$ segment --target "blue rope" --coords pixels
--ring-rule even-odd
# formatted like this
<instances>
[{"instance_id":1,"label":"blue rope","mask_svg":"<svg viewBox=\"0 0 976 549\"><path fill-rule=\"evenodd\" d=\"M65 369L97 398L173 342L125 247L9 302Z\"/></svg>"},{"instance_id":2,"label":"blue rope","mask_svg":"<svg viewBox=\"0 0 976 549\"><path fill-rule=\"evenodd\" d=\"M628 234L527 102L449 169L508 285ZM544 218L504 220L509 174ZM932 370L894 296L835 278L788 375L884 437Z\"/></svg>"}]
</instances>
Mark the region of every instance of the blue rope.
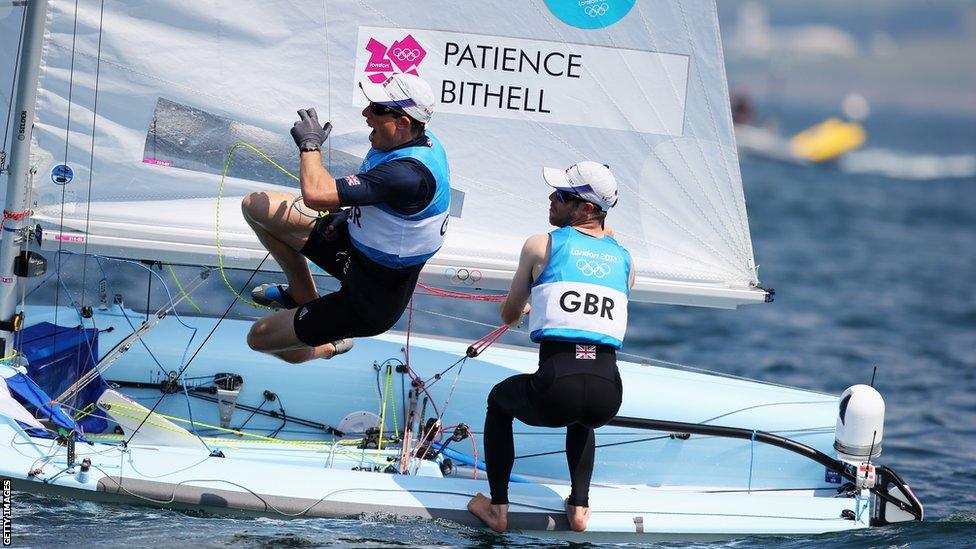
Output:
<instances>
[{"instance_id":1,"label":"blue rope","mask_svg":"<svg viewBox=\"0 0 976 549\"><path fill-rule=\"evenodd\" d=\"M110 257L93 254L86 254L95 259L110 291L115 292L111 287L111 283L101 263L101 260L111 261L128 264L143 269L157 279L163 288L167 295L167 299L170 305L174 305L174 299L167 283L160 275L144 264L136 261ZM197 329L184 323L175 306L171 312L181 325L196 333ZM75 252L65 251L64 254L82 255Z\"/></svg>"},{"instance_id":2,"label":"blue rope","mask_svg":"<svg viewBox=\"0 0 976 549\"><path fill-rule=\"evenodd\" d=\"M753 473L754 453L755 443L756 431L755 428L752 432L750 446L750 460L749 473L748 486L747 490L751 493L751 489Z\"/></svg>"},{"instance_id":3,"label":"blue rope","mask_svg":"<svg viewBox=\"0 0 976 549\"><path fill-rule=\"evenodd\" d=\"M147 266L137 262L128 260L112 258L91 254L95 260L102 275L106 282L107 289L110 293L116 294L110 280L102 264L102 260L113 261L132 265L148 271L151 275L156 277L166 292L170 305L174 304L174 300L167 284L164 279ZM194 339L197 332L197 328L187 325L182 319L174 306L172 313L178 322L191 331L190 337L183 351L181 359L181 367L186 361L186 356ZM160 370L163 376L169 375L167 371L158 360L149 348L147 344L140 338L140 343L145 349ZM136 327L125 311L124 306L120 306L120 311L132 330L135 331Z\"/></svg>"},{"instance_id":4,"label":"blue rope","mask_svg":"<svg viewBox=\"0 0 976 549\"><path fill-rule=\"evenodd\" d=\"M51 271L38 283L30 290L26 294L24 298L25 299L31 296L34 292L38 290L59 272L57 269ZM63 261L61 269L65 269L67 265L71 258L69 257Z\"/></svg>"},{"instance_id":5,"label":"blue rope","mask_svg":"<svg viewBox=\"0 0 976 549\"><path fill-rule=\"evenodd\" d=\"M148 271L153 276L157 278L166 292L169 303L173 306L172 313L179 323L190 330L191 334L183 351L180 361L180 368L186 365L188 352L198 330L194 327L187 325L179 315L176 309L172 295L164 279L149 267L135 261L105 257L92 254L106 282L107 288L114 295L114 290L101 262L102 259L134 265ZM192 407L186 383L183 383L183 389L192 433L197 436L200 441L209 452L213 450L197 432L192 413ZM164 376L169 375L145 342L140 337L140 342L146 350L149 355L160 369ZM124 307L120 306L123 316L134 331L136 329L126 313Z\"/></svg>"},{"instance_id":6,"label":"blue rope","mask_svg":"<svg viewBox=\"0 0 976 549\"><path fill-rule=\"evenodd\" d=\"M92 254L106 282L107 289L114 294L114 291L102 264L101 259L131 264L147 270L159 279L165 289L170 305L174 304L172 295L164 280L147 266L131 261L104 257ZM188 414L193 434L197 436L207 450L212 452L211 448L200 435L196 432L188 390L184 382L183 389L186 400ZM197 331L194 327L187 325L179 316L174 306L173 313L180 324L191 330L191 335L181 357L181 368L186 362L186 356ZM145 343L140 339L148 353L164 375L168 375L159 361ZM73 295L62 278L59 281L70 301L74 302ZM125 312L124 307L119 307L131 328L135 331L135 327ZM84 324L84 320L79 310L75 309L81 323ZM90 353L92 342L88 341ZM73 252L64 252L68 254L73 254Z\"/></svg>"},{"instance_id":7,"label":"blue rope","mask_svg":"<svg viewBox=\"0 0 976 549\"><path fill-rule=\"evenodd\" d=\"M51 477L46 478L41 481L45 484L51 483L64 473L71 469L71 467L66 467L59 471Z\"/></svg>"}]
</instances>

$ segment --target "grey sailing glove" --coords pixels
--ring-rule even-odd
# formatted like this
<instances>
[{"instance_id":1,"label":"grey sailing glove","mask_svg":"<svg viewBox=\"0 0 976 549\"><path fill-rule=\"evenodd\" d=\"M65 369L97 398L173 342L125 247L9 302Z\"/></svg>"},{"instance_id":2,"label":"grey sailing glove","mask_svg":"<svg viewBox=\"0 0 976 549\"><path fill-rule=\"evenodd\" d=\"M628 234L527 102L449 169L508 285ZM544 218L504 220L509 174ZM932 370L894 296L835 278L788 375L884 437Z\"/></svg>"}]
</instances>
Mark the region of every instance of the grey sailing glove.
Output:
<instances>
[{"instance_id":1,"label":"grey sailing glove","mask_svg":"<svg viewBox=\"0 0 976 549\"><path fill-rule=\"evenodd\" d=\"M301 151L318 151L331 132L332 126L330 122L326 122L324 126L320 125L314 108L302 109L297 111L300 120L296 122L291 130L291 134L296 144Z\"/></svg>"}]
</instances>

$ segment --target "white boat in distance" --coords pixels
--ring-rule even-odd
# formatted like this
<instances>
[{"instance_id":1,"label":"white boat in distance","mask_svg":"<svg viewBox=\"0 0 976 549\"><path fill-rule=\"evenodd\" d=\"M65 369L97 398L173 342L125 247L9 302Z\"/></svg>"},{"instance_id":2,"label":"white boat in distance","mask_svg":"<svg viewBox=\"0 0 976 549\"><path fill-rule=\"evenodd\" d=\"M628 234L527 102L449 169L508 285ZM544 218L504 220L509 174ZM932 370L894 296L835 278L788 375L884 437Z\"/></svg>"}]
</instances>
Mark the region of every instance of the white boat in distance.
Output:
<instances>
[{"instance_id":1,"label":"white boat in distance","mask_svg":"<svg viewBox=\"0 0 976 549\"><path fill-rule=\"evenodd\" d=\"M287 171L297 160L285 133L297 108L313 105L336 126L324 155L333 173L353 173L368 147L358 80L415 72L430 82L441 100L431 127L449 151L454 191L446 245L427 265L423 279L432 292L464 298L507 287L525 236L545 231L546 186L538 182L539 167L596 158L611 165L623 186L612 220L616 236L632 253L638 276L631 301L728 308L769 301L772 293L759 287L733 136L715 7L710 1L654 2L619 0L580 5L534 0L513 9L497 5L376 2L331 1L297 18L290 3L269 1L227 7L171 0L123 5L83 0L27 3L20 61L0 263L0 316L5 358L0 372L0 472L18 490L91 500L273 516L345 517L379 513L444 519L479 528L464 506L474 493L488 491L477 453L487 394L495 382L536 368L536 350L456 340L450 334L391 333L357 341L355 349L320 367L292 368L245 348L249 321L218 315L177 316L192 299L223 290L223 275L184 280L142 324L112 288L120 259L243 269L238 293L273 266L239 214L239 198L255 189L295 191ZM760 534L812 534L922 519L922 505L896 473L872 462L883 446L883 403L872 387L856 386L840 397L711 374L621 362L625 393L619 418L600 431L588 531L570 533L562 509L569 490L561 438L548 429L519 428L509 525L524 533L591 541L724 538ZM17 304L17 290L57 273L55 267L83 276L55 306ZM21 20L8 15L0 24L16 30ZM631 334L655 329L632 321Z\"/></svg>"}]
</instances>

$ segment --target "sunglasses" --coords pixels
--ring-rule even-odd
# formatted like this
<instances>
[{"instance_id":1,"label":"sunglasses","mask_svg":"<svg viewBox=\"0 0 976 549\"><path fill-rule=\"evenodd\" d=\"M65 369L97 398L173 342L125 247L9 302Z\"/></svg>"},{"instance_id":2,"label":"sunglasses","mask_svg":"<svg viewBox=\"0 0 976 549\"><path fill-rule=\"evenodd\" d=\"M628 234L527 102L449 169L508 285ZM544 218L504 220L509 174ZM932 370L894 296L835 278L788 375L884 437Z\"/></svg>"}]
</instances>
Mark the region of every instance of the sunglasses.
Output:
<instances>
[{"instance_id":1,"label":"sunglasses","mask_svg":"<svg viewBox=\"0 0 976 549\"><path fill-rule=\"evenodd\" d=\"M408 116L406 112L399 108L392 106L384 105L379 103L371 102L369 106L371 113L377 116L382 116L388 114L392 114L396 116Z\"/></svg>"},{"instance_id":2,"label":"sunglasses","mask_svg":"<svg viewBox=\"0 0 976 549\"><path fill-rule=\"evenodd\" d=\"M555 190L555 194L556 198L560 203L564 203L572 201L585 201L580 195L566 191L560 190Z\"/></svg>"}]
</instances>

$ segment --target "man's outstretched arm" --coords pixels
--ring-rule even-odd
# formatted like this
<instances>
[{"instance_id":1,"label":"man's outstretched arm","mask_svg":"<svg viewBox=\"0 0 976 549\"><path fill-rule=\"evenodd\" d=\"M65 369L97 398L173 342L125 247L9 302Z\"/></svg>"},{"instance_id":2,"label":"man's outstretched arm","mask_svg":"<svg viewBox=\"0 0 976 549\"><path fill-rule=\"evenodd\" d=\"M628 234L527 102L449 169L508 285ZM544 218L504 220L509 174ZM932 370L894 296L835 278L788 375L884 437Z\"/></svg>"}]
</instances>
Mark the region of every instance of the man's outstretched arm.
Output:
<instances>
[{"instance_id":1,"label":"man's outstretched arm","mask_svg":"<svg viewBox=\"0 0 976 549\"><path fill-rule=\"evenodd\" d=\"M323 165L320 151L306 151L301 153L300 172L300 182L303 202L306 207L318 211L323 211L335 208L340 205L336 181Z\"/></svg>"},{"instance_id":2,"label":"man's outstretched arm","mask_svg":"<svg viewBox=\"0 0 976 549\"><path fill-rule=\"evenodd\" d=\"M321 126L314 108L298 110L299 121L294 124L291 134L300 151L300 182L304 204L310 209L322 211L339 206L339 198L335 179L325 168L322 163L321 152L322 145L331 132L332 126L330 121Z\"/></svg>"}]
</instances>

